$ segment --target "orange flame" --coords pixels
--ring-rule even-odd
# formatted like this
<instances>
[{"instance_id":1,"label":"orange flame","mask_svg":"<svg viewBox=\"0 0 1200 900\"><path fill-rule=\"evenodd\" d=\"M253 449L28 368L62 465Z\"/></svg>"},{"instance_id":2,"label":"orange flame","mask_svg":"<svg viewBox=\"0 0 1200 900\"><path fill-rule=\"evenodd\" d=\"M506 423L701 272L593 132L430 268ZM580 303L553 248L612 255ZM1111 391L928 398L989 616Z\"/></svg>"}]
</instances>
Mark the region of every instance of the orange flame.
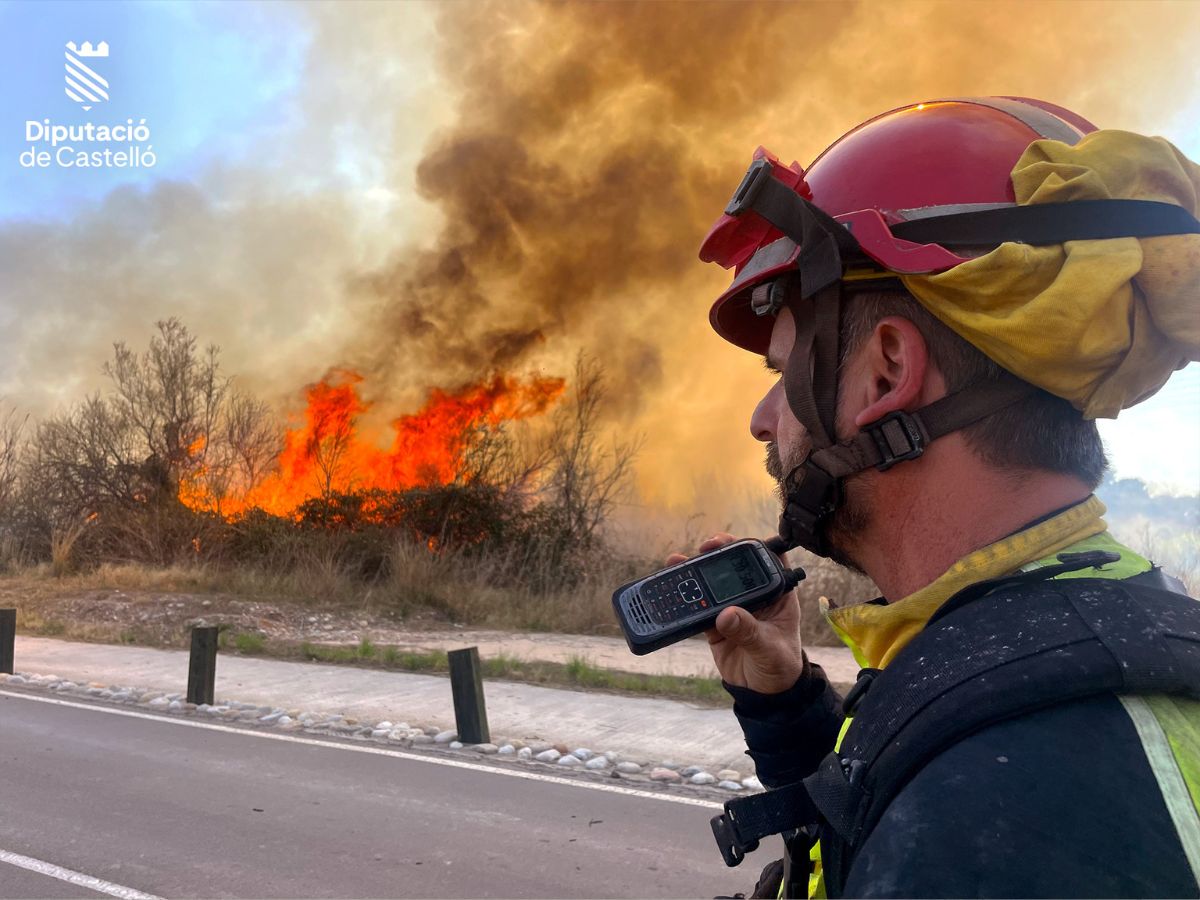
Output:
<instances>
[{"instance_id":1,"label":"orange flame","mask_svg":"<svg viewBox=\"0 0 1200 900\"><path fill-rule=\"evenodd\" d=\"M334 493L372 489L395 490L450 483L459 473L467 437L474 429L535 416L546 411L566 390L562 378L535 377L525 380L503 375L456 391L432 390L420 411L394 419L391 449L381 449L379 437L360 432L359 419L370 407L357 392L363 377L354 371L337 371L305 389L307 402L303 422L287 430L276 469L242 497L222 499L218 510L228 517L256 508L278 515L291 515L305 501ZM200 486L202 476L181 489L180 499L191 508L213 511L219 507L214 498Z\"/></svg>"}]
</instances>

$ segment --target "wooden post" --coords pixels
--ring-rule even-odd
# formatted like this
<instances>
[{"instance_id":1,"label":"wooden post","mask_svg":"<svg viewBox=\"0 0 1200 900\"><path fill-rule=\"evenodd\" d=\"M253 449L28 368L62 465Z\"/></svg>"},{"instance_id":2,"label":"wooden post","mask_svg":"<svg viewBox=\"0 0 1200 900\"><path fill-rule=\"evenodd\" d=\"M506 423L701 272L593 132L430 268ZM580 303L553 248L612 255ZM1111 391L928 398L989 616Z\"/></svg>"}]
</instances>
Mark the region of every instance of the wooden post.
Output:
<instances>
[{"instance_id":1,"label":"wooden post","mask_svg":"<svg viewBox=\"0 0 1200 900\"><path fill-rule=\"evenodd\" d=\"M216 626L192 627L187 694L187 700L192 703L213 705L215 690L215 674L219 628Z\"/></svg>"},{"instance_id":2,"label":"wooden post","mask_svg":"<svg viewBox=\"0 0 1200 900\"><path fill-rule=\"evenodd\" d=\"M0 609L0 673L13 674L14 670L14 653L16 622L16 609Z\"/></svg>"},{"instance_id":3,"label":"wooden post","mask_svg":"<svg viewBox=\"0 0 1200 900\"><path fill-rule=\"evenodd\" d=\"M468 648L449 651L448 658L458 737L464 743L478 744L491 742L487 719L478 649L473 646Z\"/></svg>"}]
</instances>

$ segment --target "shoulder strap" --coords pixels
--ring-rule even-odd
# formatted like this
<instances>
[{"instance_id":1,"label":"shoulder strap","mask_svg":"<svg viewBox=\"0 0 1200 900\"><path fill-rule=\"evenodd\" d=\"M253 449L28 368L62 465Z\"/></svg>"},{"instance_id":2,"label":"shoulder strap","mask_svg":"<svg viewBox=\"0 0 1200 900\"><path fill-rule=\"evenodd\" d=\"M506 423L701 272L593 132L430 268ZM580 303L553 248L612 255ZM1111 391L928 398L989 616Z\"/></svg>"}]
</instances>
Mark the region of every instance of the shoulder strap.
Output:
<instances>
[{"instance_id":1,"label":"shoulder strap","mask_svg":"<svg viewBox=\"0 0 1200 900\"><path fill-rule=\"evenodd\" d=\"M1058 704L1106 693L1166 693L1200 697L1200 603L1188 597L1140 584L1112 580L1083 578L993 585L984 602L962 603L955 597L876 679L862 697L839 754L831 754L804 784L825 822L822 832L823 864L829 896L838 896L856 852L898 792L923 765L954 743L996 722Z\"/></svg>"}]
</instances>

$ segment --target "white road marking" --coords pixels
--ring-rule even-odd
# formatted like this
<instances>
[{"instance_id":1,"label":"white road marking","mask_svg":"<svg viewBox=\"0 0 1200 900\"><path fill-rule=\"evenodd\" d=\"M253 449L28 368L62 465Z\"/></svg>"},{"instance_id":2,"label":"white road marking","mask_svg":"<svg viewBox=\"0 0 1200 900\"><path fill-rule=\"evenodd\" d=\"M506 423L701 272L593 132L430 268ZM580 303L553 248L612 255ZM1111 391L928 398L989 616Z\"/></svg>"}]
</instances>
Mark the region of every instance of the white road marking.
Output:
<instances>
[{"instance_id":1,"label":"white road marking","mask_svg":"<svg viewBox=\"0 0 1200 900\"><path fill-rule=\"evenodd\" d=\"M124 900L161 900L155 895L149 894L37 859L0 849L0 861L101 893Z\"/></svg>"},{"instance_id":2,"label":"white road marking","mask_svg":"<svg viewBox=\"0 0 1200 900\"><path fill-rule=\"evenodd\" d=\"M292 735L249 730L221 724L169 717L132 710L113 708L4 690L0 690L1 696L75 708L106 714L130 717L161 723L217 731L263 739L281 741L339 750L387 756L419 762L566 786L712 809L723 809L723 803L662 793L643 791L631 788L527 772L451 759L445 759L381 747L355 745L332 740L321 740Z\"/></svg>"}]
</instances>

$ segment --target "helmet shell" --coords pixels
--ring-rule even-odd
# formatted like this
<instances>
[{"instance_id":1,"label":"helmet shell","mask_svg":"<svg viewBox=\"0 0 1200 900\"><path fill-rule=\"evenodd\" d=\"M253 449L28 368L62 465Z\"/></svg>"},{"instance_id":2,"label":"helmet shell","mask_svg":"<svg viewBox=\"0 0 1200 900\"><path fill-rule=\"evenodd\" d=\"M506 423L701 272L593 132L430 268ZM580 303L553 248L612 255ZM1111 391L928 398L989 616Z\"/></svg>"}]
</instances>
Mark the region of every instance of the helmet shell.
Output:
<instances>
[{"instance_id":1,"label":"helmet shell","mask_svg":"<svg viewBox=\"0 0 1200 900\"><path fill-rule=\"evenodd\" d=\"M934 100L893 109L856 126L823 151L805 171L794 163L786 169L760 147L755 158L768 157L775 165L774 176L833 217L856 227L870 222L855 214L872 210L888 225L927 215L954 213L975 204L1014 204L1011 171L1031 142L1047 138L1073 144L1096 127L1075 113L1044 101L1015 97L986 97ZM795 269L799 247L751 211L737 217L723 215L712 228L701 249L701 257L735 269L734 283L715 301L709 317L719 335L743 348L762 353L768 344L773 319L754 315L748 297L755 286ZM900 253L889 255L885 240L882 253L871 253L883 270L910 271Z\"/></svg>"}]
</instances>

